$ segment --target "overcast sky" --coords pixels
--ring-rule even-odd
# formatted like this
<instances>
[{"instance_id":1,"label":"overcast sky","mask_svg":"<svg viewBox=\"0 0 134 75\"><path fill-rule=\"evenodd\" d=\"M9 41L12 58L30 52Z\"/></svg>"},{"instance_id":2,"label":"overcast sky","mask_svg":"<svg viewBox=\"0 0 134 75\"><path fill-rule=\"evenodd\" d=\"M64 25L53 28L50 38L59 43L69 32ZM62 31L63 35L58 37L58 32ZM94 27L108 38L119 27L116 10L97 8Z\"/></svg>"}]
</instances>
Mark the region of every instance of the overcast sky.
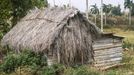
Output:
<instances>
[{"instance_id":1,"label":"overcast sky","mask_svg":"<svg viewBox=\"0 0 134 75\"><path fill-rule=\"evenodd\" d=\"M84 12L86 7L85 3L86 5L86 0L71 0L71 5L75 7ZM122 9L124 9L123 3L124 5L124 0L103 0L105 4L110 4L118 6L116 5L120 4ZM63 6L65 4L66 6L69 2L69 0L55 0L55 4L59 6ZM100 8L101 4L101 0L89 0L89 6L92 5L94 5L96 3L99 8ZM49 0L48 1L52 7L54 5L54 1L53 3L54 0Z\"/></svg>"}]
</instances>

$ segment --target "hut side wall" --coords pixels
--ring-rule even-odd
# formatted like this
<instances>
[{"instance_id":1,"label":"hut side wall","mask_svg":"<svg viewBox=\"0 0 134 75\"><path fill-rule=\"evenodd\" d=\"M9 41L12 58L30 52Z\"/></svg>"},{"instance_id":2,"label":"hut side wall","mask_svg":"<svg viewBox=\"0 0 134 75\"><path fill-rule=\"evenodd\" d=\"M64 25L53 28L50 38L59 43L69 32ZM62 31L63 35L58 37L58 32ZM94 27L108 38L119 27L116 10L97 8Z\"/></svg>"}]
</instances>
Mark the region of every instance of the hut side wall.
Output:
<instances>
[{"instance_id":1,"label":"hut side wall","mask_svg":"<svg viewBox=\"0 0 134 75\"><path fill-rule=\"evenodd\" d=\"M121 40L117 38L113 39L114 38L102 38L102 39L95 41L95 43L93 47L94 51L95 55L94 53L94 58L95 62L94 63L96 67L105 67L114 65L119 64L120 64L120 63L122 59L122 50L123 52L122 45L122 40Z\"/></svg>"}]
</instances>

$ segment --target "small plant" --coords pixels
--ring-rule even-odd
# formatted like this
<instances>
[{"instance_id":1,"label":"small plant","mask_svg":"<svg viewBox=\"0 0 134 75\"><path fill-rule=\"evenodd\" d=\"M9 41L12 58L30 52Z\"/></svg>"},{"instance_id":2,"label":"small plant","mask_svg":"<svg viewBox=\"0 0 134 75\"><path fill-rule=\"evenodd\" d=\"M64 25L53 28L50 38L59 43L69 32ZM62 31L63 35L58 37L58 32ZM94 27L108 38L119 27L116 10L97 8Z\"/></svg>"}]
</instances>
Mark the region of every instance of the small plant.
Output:
<instances>
[{"instance_id":1,"label":"small plant","mask_svg":"<svg viewBox=\"0 0 134 75\"><path fill-rule=\"evenodd\" d=\"M134 50L134 44L131 43L127 40L123 42L123 48L127 48L131 50Z\"/></svg>"},{"instance_id":2,"label":"small plant","mask_svg":"<svg viewBox=\"0 0 134 75\"><path fill-rule=\"evenodd\" d=\"M86 67L82 67L84 66L80 67L77 69L76 70L74 74L75 75L101 75L99 73L90 69Z\"/></svg>"},{"instance_id":3,"label":"small plant","mask_svg":"<svg viewBox=\"0 0 134 75\"><path fill-rule=\"evenodd\" d=\"M79 67L72 68L70 67L66 69L65 70L63 75L101 75L96 71L94 71L88 67L83 66L79 66Z\"/></svg>"},{"instance_id":4,"label":"small plant","mask_svg":"<svg viewBox=\"0 0 134 75\"><path fill-rule=\"evenodd\" d=\"M118 74L114 71L109 71L109 72L104 75L116 75Z\"/></svg>"},{"instance_id":5,"label":"small plant","mask_svg":"<svg viewBox=\"0 0 134 75\"><path fill-rule=\"evenodd\" d=\"M75 71L74 75L89 75L89 73L87 69L82 67L83 68L79 68Z\"/></svg>"},{"instance_id":6,"label":"small plant","mask_svg":"<svg viewBox=\"0 0 134 75\"><path fill-rule=\"evenodd\" d=\"M43 69L42 75L63 75L63 74L65 67L62 65L58 64L54 64L54 65L46 67Z\"/></svg>"}]
</instances>

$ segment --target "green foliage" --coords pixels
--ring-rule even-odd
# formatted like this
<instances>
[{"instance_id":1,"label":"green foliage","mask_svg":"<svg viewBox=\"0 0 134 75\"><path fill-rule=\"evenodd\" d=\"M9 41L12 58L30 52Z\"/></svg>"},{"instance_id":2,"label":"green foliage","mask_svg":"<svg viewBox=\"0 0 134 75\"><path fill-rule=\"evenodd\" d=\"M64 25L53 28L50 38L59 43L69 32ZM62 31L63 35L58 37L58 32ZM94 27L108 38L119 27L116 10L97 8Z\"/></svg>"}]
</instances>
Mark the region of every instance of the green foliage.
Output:
<instances>
[{"instance_id":1,"label":"green foliage","mask_svg":"<svg viewBox=\"0 0 134 75\"><path fill-rule=\"evenodd\" d=\"M115 73L117 72L113 71L110 71L104 75L117 75L119 75Z\"/></svg>"},{"instance_id":2,"label":"green foliage","mask_svg":"<svg viewBox=\"0 0 134 75\"><path fill-rule=\"evenodd\" d=\"M96 72L90 71L85 67L81 67L77 69L76 70L74 73L74 75L100 75Z\"/></svg>"},{"instance_id":3,"label":"green foliage","mask_svg":"<svg viewBox=\"0 0 134 75\"><path fill-rule=\"evenodd\" d=\"M131 9L132 7L133 1L131 0L124 0L124 8L128 8Z\"/></svg>"},{"instance_id":4,"label":"green foliage","mask_svg":"<svg viewBox=\"0 0 134 75\"><path fill-rule=\"evenodd\" d=\"M126 39L123 43L123 48L127 48L133 50L134 50L134 44L132 43L127 40Z\"/></svg>"},{"instance_id":5,"label":"green foliage","mask_svg":"<svg viewBox=\"0 0 134 75\"><path fill-rule=\"evenodd\" d=\"M15 69L21 66L32 66L30 67L34 69L39 66L43 66L47 65L47 61L46 63L47 59L46 58L43 54L39 53L41 54L37 54L29 50L27 50L19 54L9 53L5 58L3 64L0 65L0 70L6 73L10 73L15 71Z\"/></svg>"},{"instance_id":6,"label":"green foliage","mask_svg":"<svg viewBox=\"0 0 134 75\"><path fill-rule=\"evenodd\" d=\"M26 15L27 11L28 11L33 8L36 7L40 8L42 7L46 7L48 4L47 0L0 0L0 39L2 38L4 34L8 32L17 22L18 21L23 17Z\"/></svg>"},{"instance_id":7,"label":"green foliage","mask_svg":"<svg viewBox=\"0 0 134 75\"><path fill-rule=\"evenodd\" d=\"M132 3L131 15L134 16L134 3Z\"/></svg>"},{"instance_id":8,"label":"green foliage","mask_svg":"<svg viewBox=\"0 0 134 75\"><path fill-rule=\"evenodd\" d=\"M103 11L107 14L108 12L109 14L112 9L113 8L111 4L105 5L107 4L103 4Z\"/></svg>"},{"instance_id":9,"label":"green foliage","mask_svg":"<svg viewBox=\"0 0 134 75\"><path fill-rule=\"evenodd\" d=\"M10 22L11 13L10 13L12 9L11 6L11 4L9 0L0 0L0 40L4 34L10 29L11 25L9 24Z\"/></svg>"},{"instance_id":10,"label":"green foliage","mask_svg":"<svg viewBox=\"0 0 134 75\"><path fill-rule=\"evenodd\" d=\"M134 4L132 0L125 0L124 4L124 8L129 8L131 12L132 17L134 14Z\"/></svg>"},{"instance_id":11,"label":"green foliage","mask_svg":"<svg viewBox=\"0 0 134 75\"><path fill-rule=\"evenodd\" d=\"M122 15L120 5L116 6L115 5L112 9L112 11L111 11L113 15L120 16Z\"/></svg>"},{"instance_id":12,"label":"green foliage","mask_svg":"<svg viewBox=\"0 0 134 75\"><path fill-rule=\"evenodd\" d=\"M99 14L99 10L96 4L91 6L92 8L90 10L92 14L97 14L95 15Z\"/></svg>"},{"instance_id":13,"label":"green foliage","mask_svg":"<svg viewBox=\"0 0 134 75\"><path fill-rule=\"evenodd\" d=\"M57 64L53 64L55 65L49 66L44 68L42 72L42 75L63 75L63 74L65 67L63 65Z\"/></svg>"},{"instance_id":14,"label":"green foliage","mask_svg":"<svg viewBox=\"0 0 134 75\"><path fill-rule=\"evenodd\" d=\"M21 18L26 15L27 11L35 7L41 8L42 7L46 7L47 5L47 0L11 0L12 7L13 11L12 9L13 13L12 12L13 17L13 24L16 24L16 20L17 21ZM45 1L45 2L44 3L44 1Z\"/></svg>"}]
</instances>

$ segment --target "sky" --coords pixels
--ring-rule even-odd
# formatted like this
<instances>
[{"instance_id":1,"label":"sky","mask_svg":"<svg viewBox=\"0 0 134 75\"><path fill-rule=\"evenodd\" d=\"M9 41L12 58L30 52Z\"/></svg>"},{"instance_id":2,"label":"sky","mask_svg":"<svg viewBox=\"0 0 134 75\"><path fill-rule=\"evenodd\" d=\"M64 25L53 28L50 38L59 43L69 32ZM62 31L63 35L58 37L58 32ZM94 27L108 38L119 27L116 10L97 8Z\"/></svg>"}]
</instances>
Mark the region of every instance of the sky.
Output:
<instances>
[{"instance_id":1,"label":"sky","mask_svg":"<svg viewBox=\"0 0 134 75\"><path fill-rule=\"evenodd\" d=\"M86 0L71 0L69 1L69 0L55 0L55 4L59 6L63 6L63 5L66 5L69 4L69 2L71 3L71 5L79 9L80 11L85 12L86 9L86 5L85 4L86 4ZM124 10L124 6L123 5L124 5L124 0L103 0L103 2L104 4L111 4L117 6L119 4L121 5L122 12ZM89 0L89 7L90 7L90 5L94 5L94 4L97 4L98 7L100 8L101 5L101 0ZM52 6L54 5L54 2L53 2L54 0L48 0L48 2ZM71 1L71 2L70 1Z\"/></svg>"}]
</instances>

